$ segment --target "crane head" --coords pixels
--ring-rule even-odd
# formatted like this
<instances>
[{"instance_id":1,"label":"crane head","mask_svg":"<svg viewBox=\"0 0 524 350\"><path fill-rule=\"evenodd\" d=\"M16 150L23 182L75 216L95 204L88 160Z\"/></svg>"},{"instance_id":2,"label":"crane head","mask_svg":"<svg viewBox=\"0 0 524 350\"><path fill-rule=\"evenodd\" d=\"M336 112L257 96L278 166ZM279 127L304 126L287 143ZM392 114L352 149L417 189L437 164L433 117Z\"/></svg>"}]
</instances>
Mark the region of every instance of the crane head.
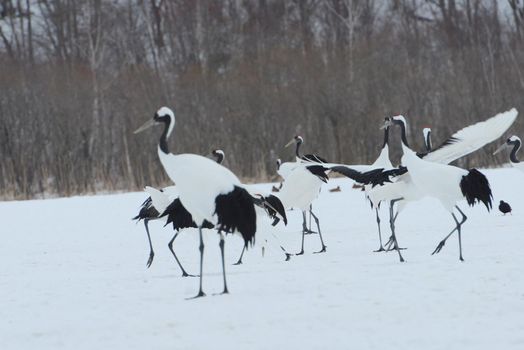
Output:
<instances>
[{"instance_id":1,"label":"crane head","mask_svg":"<svg viewBox=\"0 0 524 350\"><path fill-rule=\"evenodd\" d=\"M285 146L286 147L288 147L294 143L297 144L302 144L303 142L303 138L301 136L297 135L289 141Z\"/></svg>"},{"instance_id":2,"label":"crane head","mask_svg":"<svg viewBox=\"0 0 524 350\"><path fill-rule=\"evenodd\" d=\"M218 164L221 164L225 156L225 154L223 150L219 149L215 149L211 152L214 157L215 157Z\"/></svg>"},{"instance_id":3,"label":"crane head","mask_svg":"<svg viewBox=\"0 0 524 350\"><path fill-rule=\"evenodd\" d=\"M492 154L494 155L500 152L506 148L513 147L513 146L521 143L521 142L520 138L514 135L507 139L505 143L498 147L496 151Z\"/></svg>"},{"instance_id":4,"label":"crane head","mask_svg":"<svg viewBox=\"0 0 524 350\"><path fill-rule=\"evenodd\" d=\"M172 130L174 126L175 119L174 112L170 108L166 107L161 107L154 115L152 119L151 119L145 123L140 127L134 131L134 135L135 134L139 133L155 125L166 123L169 125L168 136Z\"/></svg>"}]
</instances>

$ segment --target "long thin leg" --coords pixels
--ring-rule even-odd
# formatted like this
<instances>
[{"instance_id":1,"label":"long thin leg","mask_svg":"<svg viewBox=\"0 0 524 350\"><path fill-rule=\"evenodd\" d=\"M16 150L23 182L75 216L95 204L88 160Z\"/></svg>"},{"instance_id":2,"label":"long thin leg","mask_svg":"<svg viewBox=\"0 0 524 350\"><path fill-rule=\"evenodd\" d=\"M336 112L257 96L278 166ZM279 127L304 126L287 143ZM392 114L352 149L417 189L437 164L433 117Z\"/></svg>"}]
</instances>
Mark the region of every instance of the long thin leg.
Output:
<instances>
[{"instance_id":1,"label":"long thin leg","mask_svg":"<svg viewBox=\"0 0 524 350\"><path fill-rule=\"evenodd\" d=\"M310 233L313 233L312 228L312 214L313 216L312 209L312 204L310 204L309 211L309 229Z\"/></svg>"},{"instance_id":2,"label":"long thin leg","mask_svg":"<svg viewBox=\"0 0 524 350\"><path fill-rule=\"evenodd\" d=\"M280 246L281 250L284 252L285 256L286 256L285 261L289 261L291 257L291 254L287 252L283 246Z\"/></svg>"},{"instance_id":3,"label":"long thin leg","mask_svg":"<svg viewBox=\"0 0 524 350\"><path fill-rule=\"evenodd\" d=\"M312 203L309 208L309 229L307 225L307 220L305 214L303 217L303 231L304 231L306 235L318 233L314 231L313 232L311 228L312 224Z\"/></svg>"},{"instance_id":4,"label":"long thin leg","mask_svg":"<svg viewBox=\"0 0 524 350\"><path fill-rule=\"evenodd\" d=\"M460 261L464 261L462 254L461 232L461 227L465 222L467 219L467 217L458 206L455 206L456 208L462 216L462 220L459 225L458 231L459 245L459 253L460 251L459 259Z\"/></svg>"},{"instance_id":5,"label":"long thin leg","mask_svg":"<svg viewBox=\"0 0 524 350\"><path fill-rule=\"evenodd\" d=\"M226 294L230 293L228 291L226 279L225 263L224 248L225 244L224 237L223 233L220 231L220 240L219 244L221 252L222 261L223 273L224 289L222 293L222 294Z\"/></svg>"},{"instance_id":6,"label":"long thin leg","mask_svg":"<svg viewBox=\"0 0 524 350\"><path fill-rule=\"evenodd\" d=\"M400 247L394 248L393 247L394 240L393 235L392 235L385 244L385 250L388 252L395 249L402 250L406 250L407 248ZM399 210L397 208L397 211L393 217L393 220L391 217L392 210L390 208L390 228L393 223L393 227L395 227L397 218L399 214ZM394 202L398 201L403 200L402 198L397 200ZM392 221L392 223L391 224L391 219Z\"/></svg>"},{"instance_id":7,"label":"long thin leg","mask_svg":"<svg viewBox=\"0 0 524 350\"><path fill-rule=\"evenodd\" d=\"M242 264L242 260L244 253L246 249L246 248L245 244L242 250L241 254L237 262L232 265L238 265Z\"/></svg>"},{"instance_id":8,"label":"long thin leg","mask_svg":"<svg viewBox=\"0 0 524 350\"><path fill-rule=\"evenodd\" d=\"M292 254L288 253L286 249L280 244L280 240L278 238L273 231L270 232L273 238L273 239L270 240L266 239L266 243L268 244L268 248L272 248L271 247L269 244L269 243L276 248L276 244L275 244L276 242L285 255L285 261L289 261L291 258Z\"/></svg>"},{"instance_id":9,"label":"long thin leg","mask_svg":"<svg viewBox=\"0 0 524 350\"><path fill-rule=\"evenodd\" d=\"M467 216L462 212L458 206L455 206L462 216L462 218L461 222L459 222L453 212L451 214L456 224L456 226L438 245L435 249L432 254L433 255L440 252L444 246L447 239L456 231L458 231L459 241L459 249L460 253L459 258L461 261L465 261L464 260L462 256L461 231L461 227L463 223L467 220Z\"/></svg>"},{"instance_id":10,"label":"long thin leg","mask_svg":"<svg viewBox=\"0 0 524 350\"><path fill-rule=\"evenodd\" d=\"M320 228L319 221L318 217L311 211L310 212L314 219L316 223L322 247L320 251L314 252L317 253L321 253L326 252L326 246L324 243L321 232Z\"/></svg>"},{"instance_id":11,"label":"long thin leg","mask_svg":"<svg viewBox=\"0 0 524 350\"><path fill-rule=\"evenodd\" d=\"M306 229L307 229L306 224L306 215L305 211L302 212L303 216L303 227L302 238L301 251L295 255L303 255L304 253L304 241Z\"/></svg>"},{"instance_id":12,"label":"long thin leg","mask_svg":"<svg viewBox=\"0 0 524 350\"><path fill-rule=\"evenodd\" d=\"M380 218L379 214L379 210L378 205L375 209L376 215L376 220L378 228L379 240L380 245L379 249L374 251L375 252L380 252L385 251L385 250L382 243L381 233Z\"/></svg>"},{"instance_id":13,"label":"long thin leg","mask_svg":"<svg viewBox=\"0 0 524 350\"><path fill-rule=\"evenodd\" d=\"M151 265L153 261L154 257L154 253L151 239L148 227L148 219L144 219L144 224L146 231L150 248L150 252L148 260L146 264L146 266L148 269Z\"/></svg>"},{"instance_id":14,"label":"long thin leg","mask_svg":"<svg viewBox=\"0 0 524 350\"><path fill-rule=\"evenodd\" d=\"M398 252L400 262L404 262L405 261L401 254L395 232L395 222L397 215L393 215L394 209L394 204L398 201L403 200L401 199L395 199L397 200L392 200L390 203L390 226L392 234L393 241L393 245L394 249Z\"/></svg>"},{"instance_id":15,"label":"long thin leg","mask_svg":"<svg viewBox=\"0 0 524 350\"><path fill-rule=\"evenodd\" d=\"M199 231L200 243L199 247L200 253L200 273L199 290L198 294L194 297L189 299L193 299L205 296L205 292L204 294L202 287L203 271L203 265L204 249L204 245L202 232L202 228L200 227L199 226Z\"/></svg>"},{"instance_id":16,"label":"long thin leg","mask_svg":"<svg viewBox=\"0 0 524 350\"><path fill-rule=\"evenodd\" d=\"M188 274L183 267L181 263L175 253L173 247L174 240L175 240L179 233L177 230L173 237L168 244L169 249L174 257L179 266L182 271L182 277L186 277L190 276L193 277L197 277L194 275Z\"/></svg>"}]
</instances>

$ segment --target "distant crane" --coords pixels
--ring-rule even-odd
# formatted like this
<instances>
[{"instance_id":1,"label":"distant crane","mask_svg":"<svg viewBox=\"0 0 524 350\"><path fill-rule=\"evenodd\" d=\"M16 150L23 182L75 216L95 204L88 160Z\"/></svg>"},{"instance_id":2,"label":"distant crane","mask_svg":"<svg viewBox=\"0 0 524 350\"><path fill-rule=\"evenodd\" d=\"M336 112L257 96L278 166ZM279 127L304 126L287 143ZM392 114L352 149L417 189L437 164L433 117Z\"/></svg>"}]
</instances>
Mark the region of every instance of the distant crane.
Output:
<instances>
[{"instance_id":1,"label":"distant crane","mask_svg":"<svg viewBox=\"0 0 524 350\"><path fill-rule=\"evenodd\" d=\"M521 142L520 138L514 135L510 137L509 137L504 144L503 144L493 153L494 155L500 152L506 148L511 148L509 159L512 166L521 171L524 171L524 163L523 163L518 160L516 155L519 150L521 147Z\"/></svg>"}]
</instances>

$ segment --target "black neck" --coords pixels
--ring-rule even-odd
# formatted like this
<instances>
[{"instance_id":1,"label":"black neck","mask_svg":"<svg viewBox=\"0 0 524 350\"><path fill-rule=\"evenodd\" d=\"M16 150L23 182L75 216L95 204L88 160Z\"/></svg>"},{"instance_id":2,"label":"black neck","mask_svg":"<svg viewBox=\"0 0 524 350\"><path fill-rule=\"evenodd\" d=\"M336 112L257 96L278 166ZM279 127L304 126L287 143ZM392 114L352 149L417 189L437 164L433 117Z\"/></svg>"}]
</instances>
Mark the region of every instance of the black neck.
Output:
<instances>
[{"instance_id":1,"label":"black neck","mask_svg":"<svg viewBox=\"0 0 524 350\"><path fill-rule=\"evenodd\" d=\"M409 146L406 135L406 126L404 122L400 122L400 120L398 123L401 129L401 138L403 143L406 147L410 147Z\"/></svg>"},{"instance_id":2,"label":"black neck","mask_svg":"<svg viewBox=\"0 0 524 350\"><path fill-rule=\"evenodd\" d=\"M386 127L384 131L384 141L383 146L382 148L386 147L388 145L389 131L389 127Z\"/></svg>"},{"instance_id":3,"label":"black neck","mask_svg":"<svg viewBox=\"0 0 524 350\"><path fill-rule=\"evenodd\" d=\"M224 155L222 153L218 153L214 156L216 156L216 162L219 164L221 164L224 158Z\"/></svg>"},{"instance_id":4,"label":"black neck","mask_svg":"<svg viewBox=\"0 0 524 350\"><path fill-rule=\"evenodd\" d=\"M299 151L300 147L302 143L303 142L298 141L296 144L296 157L301 158Z\"/></svg>"},{"instance_id":5,"label":"black neck","mask_svg":"<svg viewBox=\"0 0 524 350\"><path fill-rule=\"evenodd\" d=\"M164 122L165 126L160 138L159 145L160 148L163 153L168 154L169 152L167 140L167 135L169 128L170 124L170 120L168 119L169 120L165 120L161 121Z\"/></svg>"},{"instance_id":6,"label":"black neck","mask_svg":"<svg viewBox=\"0 0 524 350\"><path fill-rule=\"evenodd\" d=\"M518 163L521 162L517 159L516 154L519 149L520 149L521 143L521 142L517 140L518 141L514 141L514 145L510 154L510 161L514 163Z\"/></svg>"},{"instance_id":7,"label":"black neck","mask_svg":"<svg viewBox=\"0 0 524 350\"><path fill-rule=\"evenodd\" d=\"M431 152L432 149L430 132L429 131L426 135L426 143L425 147L426 145L426 150L429 152Z\"/></svg>"}]
</instances>

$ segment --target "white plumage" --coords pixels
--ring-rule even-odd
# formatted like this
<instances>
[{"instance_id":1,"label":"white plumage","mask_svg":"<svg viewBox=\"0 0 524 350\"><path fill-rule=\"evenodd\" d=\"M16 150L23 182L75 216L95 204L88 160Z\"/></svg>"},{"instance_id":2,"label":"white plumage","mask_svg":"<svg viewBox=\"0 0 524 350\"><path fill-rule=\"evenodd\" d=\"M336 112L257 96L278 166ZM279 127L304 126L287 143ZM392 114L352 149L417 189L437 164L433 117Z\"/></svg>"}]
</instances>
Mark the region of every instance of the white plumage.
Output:
<instances>
[{"instance_id":1,"label":"white plumage","mask_svg":"<svg viewBox=\"0 0 524 350\"><path fill-rule=\"evenodd\" d=\"M164 153L159 147L158 152L162 164L166 172L170 178L177 186L180 198L185 208L191 213L196 224L201 225L205 219L214 224L218 223L215 213L215 198L221 194L226 194L234 190L234 186L243 187L238 178L228 169L205 157L193 154L183 154L177 155Z\"/></svg>"}]
</instances>

